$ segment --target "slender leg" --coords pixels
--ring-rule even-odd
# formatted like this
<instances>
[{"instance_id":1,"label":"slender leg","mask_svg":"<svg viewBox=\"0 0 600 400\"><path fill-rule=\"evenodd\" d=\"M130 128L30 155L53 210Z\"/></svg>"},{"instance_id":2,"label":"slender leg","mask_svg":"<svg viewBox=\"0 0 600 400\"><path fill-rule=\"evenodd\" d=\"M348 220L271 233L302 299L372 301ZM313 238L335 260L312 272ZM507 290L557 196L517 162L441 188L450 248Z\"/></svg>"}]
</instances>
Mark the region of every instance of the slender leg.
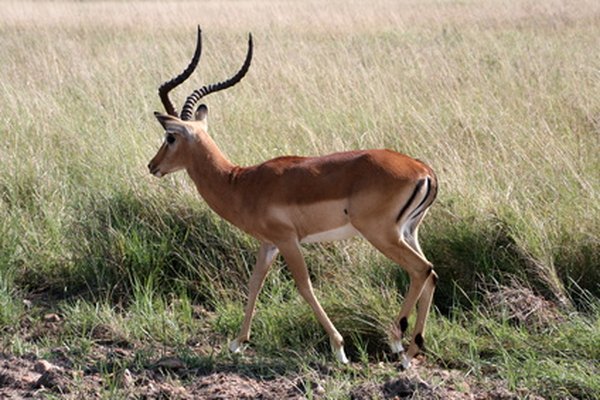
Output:
<instances>
[{"instance_id":1,"label":"slender leg","mask_svg":"<svg viewBox=\"0 0 600 400\"><path fill-rule=\"evenodd\" d=\"M231 342L229 347L232 352L239 352L243 343L249 340L251 323L254 315L255 307L258 295L264 283L268 271L278 253L277 247L268 243L262 243L257 256L256 263L249 281L248 290L248 300L246 305L244 318L240 332L236 339Z\"/></svg>"},{"instance_id":2,"label":"slender leg","mask_svg":"<svg viewBox=\"0 0 600 400\"><path fill-rule=\"evenodd\" d=\"M395 321L395 327L392 331L392 351L396 353L402 353L404 350L401 341L404 334L408 328L408 318L421 295L424 288L427 277L426 272L419 271L417 272L409 273L410 279L410 284L400 311Z\"/></svg>"},{"instance_id":3,"label":"slender leg","mask_svg":"<svg viewBox=\"0 0 600 400\"><path fill-rule=\"evenodd\" d=\"M409 360L419 353L424 347L424 341L423 337L425 330L426 321L430 310L434 292L438 278L436 273L432 271L428 277L418 302L417 307L417 317L413 333L413 338L409 347L407 354Z\"/></svg>"},{"instance_id":4,"label":"slender leg","mask_svg":"<svg viewBox=\"0 0 600 400\"><path fill-rule=\"evenodd\" d=\"M391 333L391 350L395 353L401 353L403 366L407 369L410 364L410 357L414 356L415 352L405 355L401 340L404 333L408 328L408 317L417 302L422 295L430 274L433 272L432 264L421 254L416 238L412 237L409 244L400 235L395 227L394 230L387 235L381 234L381 229L379 229L380 234L376 237L364 235L376 248L389 258L403 267L408 273L410 277L410 285L400 312ZM367 230L364 232L378 232L375 230ZM426 313L421 316L426 317Z\"/></svg>"},{"instance_id":5,"label":"slender leg","mask_svg":"<svg viewBox=\"0 0 600 400\"><path fill-rule=\"evenodd\" d=\"M347 364L348 360L345 354L343 346L343 339L323 309L315 296L306 265L297 240L293 240L285 243L278 243L279 250L285 259L291 272L300 294L311 307L318 320L330 337L330 342L338 360L342 363Z\"/></svg>"},{"instance_id":6,"label":"slender leg","mask_svg":"<svg viewBox=\"0 0 600 400\"><path fill-rule=\"evenodd\" d=\"M424 348L424 341L423 337L426 323L432 302L435 289L438 277L436 273L431 271L426 281L418 301L417 308L417 316L410 346L407 353L409 361ZM427 212L425 211L416 219L408 222L401 230L402 236L409 245L425 259L418 240L418 228L421 221ZM402 331L406 331L406 319L401 319L408 316L401 316L397 319L400 324L402 337Z\"/></svg>"},{"instance_id":7,"label":"slender leg","mask_svg":"<svg viewBox=\"0 0 600 400\"><path fill-rule=\"evenodd\" d=\"M394 327L392 330L392 343L391 347L393 352L399 353L403 353L404 349L402 345L402 338L408 327L408 318L416 303L422 296L425 289L429 273L432 269L430 263L424 263L420 264L412 264L412 269L406 268L410 276L410 285ZM410 353L408 355L402 354L402 364L405 369L409 367L411 357L415 355Z\"/></svg>"}]
</instances>

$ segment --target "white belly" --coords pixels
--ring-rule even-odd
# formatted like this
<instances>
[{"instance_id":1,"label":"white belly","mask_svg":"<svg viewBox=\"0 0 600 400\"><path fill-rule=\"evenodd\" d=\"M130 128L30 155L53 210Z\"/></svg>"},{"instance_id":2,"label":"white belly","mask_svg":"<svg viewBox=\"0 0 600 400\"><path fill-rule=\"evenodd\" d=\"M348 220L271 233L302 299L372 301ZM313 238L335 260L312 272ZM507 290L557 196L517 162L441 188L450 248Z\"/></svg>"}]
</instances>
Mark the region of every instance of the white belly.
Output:
<instances>
[{"instance_id":1,"label":"white belly","mask_svg":"<svg viewBox=\"0 0 600 400\"><path fill-rule=\"evenodd\" d=\"M315 233L308 235L301 239L300 243L311 243L320 242L341 240L349 238L355 236L360 233L349 223L342 226L331 230L320 232Z\"/></svg>"}]
</instances>

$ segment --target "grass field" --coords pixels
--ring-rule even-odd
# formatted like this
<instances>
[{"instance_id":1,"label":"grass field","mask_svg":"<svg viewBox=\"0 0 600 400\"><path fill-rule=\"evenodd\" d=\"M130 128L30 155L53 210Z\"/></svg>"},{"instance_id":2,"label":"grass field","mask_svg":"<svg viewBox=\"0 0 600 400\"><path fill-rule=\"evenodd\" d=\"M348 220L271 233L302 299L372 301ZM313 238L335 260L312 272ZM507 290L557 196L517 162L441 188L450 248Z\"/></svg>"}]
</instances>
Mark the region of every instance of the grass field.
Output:
<instances>
[{"instance_id":1,"label":"grass field","mask_svg":"<svg viewBox=\"0 0 600 400\"><path fill-rule=\"evenodd\" d=\"M280 387L309 398L560 398L595 398L600 389L600 3L596 1L391 1L248 1L0 2L0 280L0 353L6 366L48 359L60 371L53 384L21 383L0 369L0 395L21 397L31 388L41 397L193 397L205 396L197 382L209 376L244 385L249 380L267 398L279 398ZM249 75L235 88L209 97L211 135L233 162L244 166L286 154L313 155L360 148L392 148L428 162L437 172L441 191L421 230L421 244L441 276L426 337L427 355L413 371L400 373L386 346L388 327L399 309L408 279L402 271L360 239L305 248L318 297L347 341L352 364L345 368L334 363L326 336L298 294L283 262L276 262L260 298L250 346L242 357L229 355L225 344L238 332L257 243L211 213L184 172L157 181L145 168L164 135L151 112L162 109L156 87L186 66L193 49L197 23L204 32L203 58L195 75L171 96L178 105L195 87L230 76L243 61L248 31L254 35L255 53ZM161 365L166 356L182 365Z\"/></svg>"}]
</instances>

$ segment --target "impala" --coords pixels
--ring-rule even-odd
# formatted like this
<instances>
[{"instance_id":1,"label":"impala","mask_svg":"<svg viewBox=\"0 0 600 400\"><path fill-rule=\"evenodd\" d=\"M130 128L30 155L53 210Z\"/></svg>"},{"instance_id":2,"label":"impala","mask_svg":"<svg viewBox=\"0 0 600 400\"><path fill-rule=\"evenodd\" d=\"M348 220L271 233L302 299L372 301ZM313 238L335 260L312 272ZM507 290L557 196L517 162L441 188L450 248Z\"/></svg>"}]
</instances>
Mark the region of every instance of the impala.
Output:
<instances>
[{"instance_id":1,"label":"impala","mask_svg":"<svg viewBox=\"0 0 600 400\"><path fill-rule=\"evenodd\" d=\"M207 133L208 107L204 104L197 105L202 97L235 85L243 78L250 66L253 50L252 35L249 36L247 54L242 67L231 79L215 84L203 86L186 98L180 117L169 97L169 92L188 78L197 66L201 52L201 31L198 27L196 50L188 67L179 75L159 87L159 96L168 114L154 113L166 132L164 142L148 166L151 174L161 177L184 168L195 184L200 195L217 214L261 242L256 261L249 281L248 298L240 334L229 345L230 351L239 352L248 340L257 297L270 267L277 255L281 253L302 297L308 302L329 337L333 351L340 362L347 363L343 339L316 298L301 251L301 243L337 240L360 235L386 256L403 267L410 276L410 285L399 314L390 332L391 351L400 355L404 368L408 367L412 358L424 347L423 334L437 278L431 264L424 256L418 241L418 227L436 197L437 181L433 170L422 162L391 150L362 150L342 152L319 157L288 156L275 158L254 166L240 167L230 162ZM411 341L406 353L402 345L402 338L408 327L408 316L416 304L417 315Z\"/></svg>"}]
</instances>

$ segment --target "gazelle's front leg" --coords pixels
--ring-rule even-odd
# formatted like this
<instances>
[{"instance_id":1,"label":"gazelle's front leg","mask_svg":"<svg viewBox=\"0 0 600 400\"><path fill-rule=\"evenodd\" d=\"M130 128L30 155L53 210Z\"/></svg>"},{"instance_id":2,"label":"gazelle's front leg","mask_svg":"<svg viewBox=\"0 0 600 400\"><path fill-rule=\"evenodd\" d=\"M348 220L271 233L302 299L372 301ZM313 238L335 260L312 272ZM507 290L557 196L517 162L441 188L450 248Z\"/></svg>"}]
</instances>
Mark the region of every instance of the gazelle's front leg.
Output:
<instances>
[{"instance_id":1,"label":"gazelle's front leg","mask_svg":"<svg viewBox=\"0 0 600 400\"><path fill-rule=\"evenodd\" d=\"M286 262L296 284L300 294L311 307L318 320L329 336L332 348L338 360L343 364L347 364L348 360L345 354L343 344L343 339L321 306L314 294L308 271L297 240L291 240L284 243L278 243L277 245Z\"/></svg>"},{"instance_id":2,"label":"gazelle's front leg","mask_svg":"<svg viewBox=\"0 0 600 400\"><path fill-rule=\"evenodd\" d=\"M237 338L230 343L229 348L232 352L236 353L240 351L243 343L249 340L251 323L253 318L257 297L264 283L268 271L278 253L277 247L268 243L261 243L255 266L248 284L248 299L245 311L244 319L241 330Z\"/></svg>"}]
</instances>

